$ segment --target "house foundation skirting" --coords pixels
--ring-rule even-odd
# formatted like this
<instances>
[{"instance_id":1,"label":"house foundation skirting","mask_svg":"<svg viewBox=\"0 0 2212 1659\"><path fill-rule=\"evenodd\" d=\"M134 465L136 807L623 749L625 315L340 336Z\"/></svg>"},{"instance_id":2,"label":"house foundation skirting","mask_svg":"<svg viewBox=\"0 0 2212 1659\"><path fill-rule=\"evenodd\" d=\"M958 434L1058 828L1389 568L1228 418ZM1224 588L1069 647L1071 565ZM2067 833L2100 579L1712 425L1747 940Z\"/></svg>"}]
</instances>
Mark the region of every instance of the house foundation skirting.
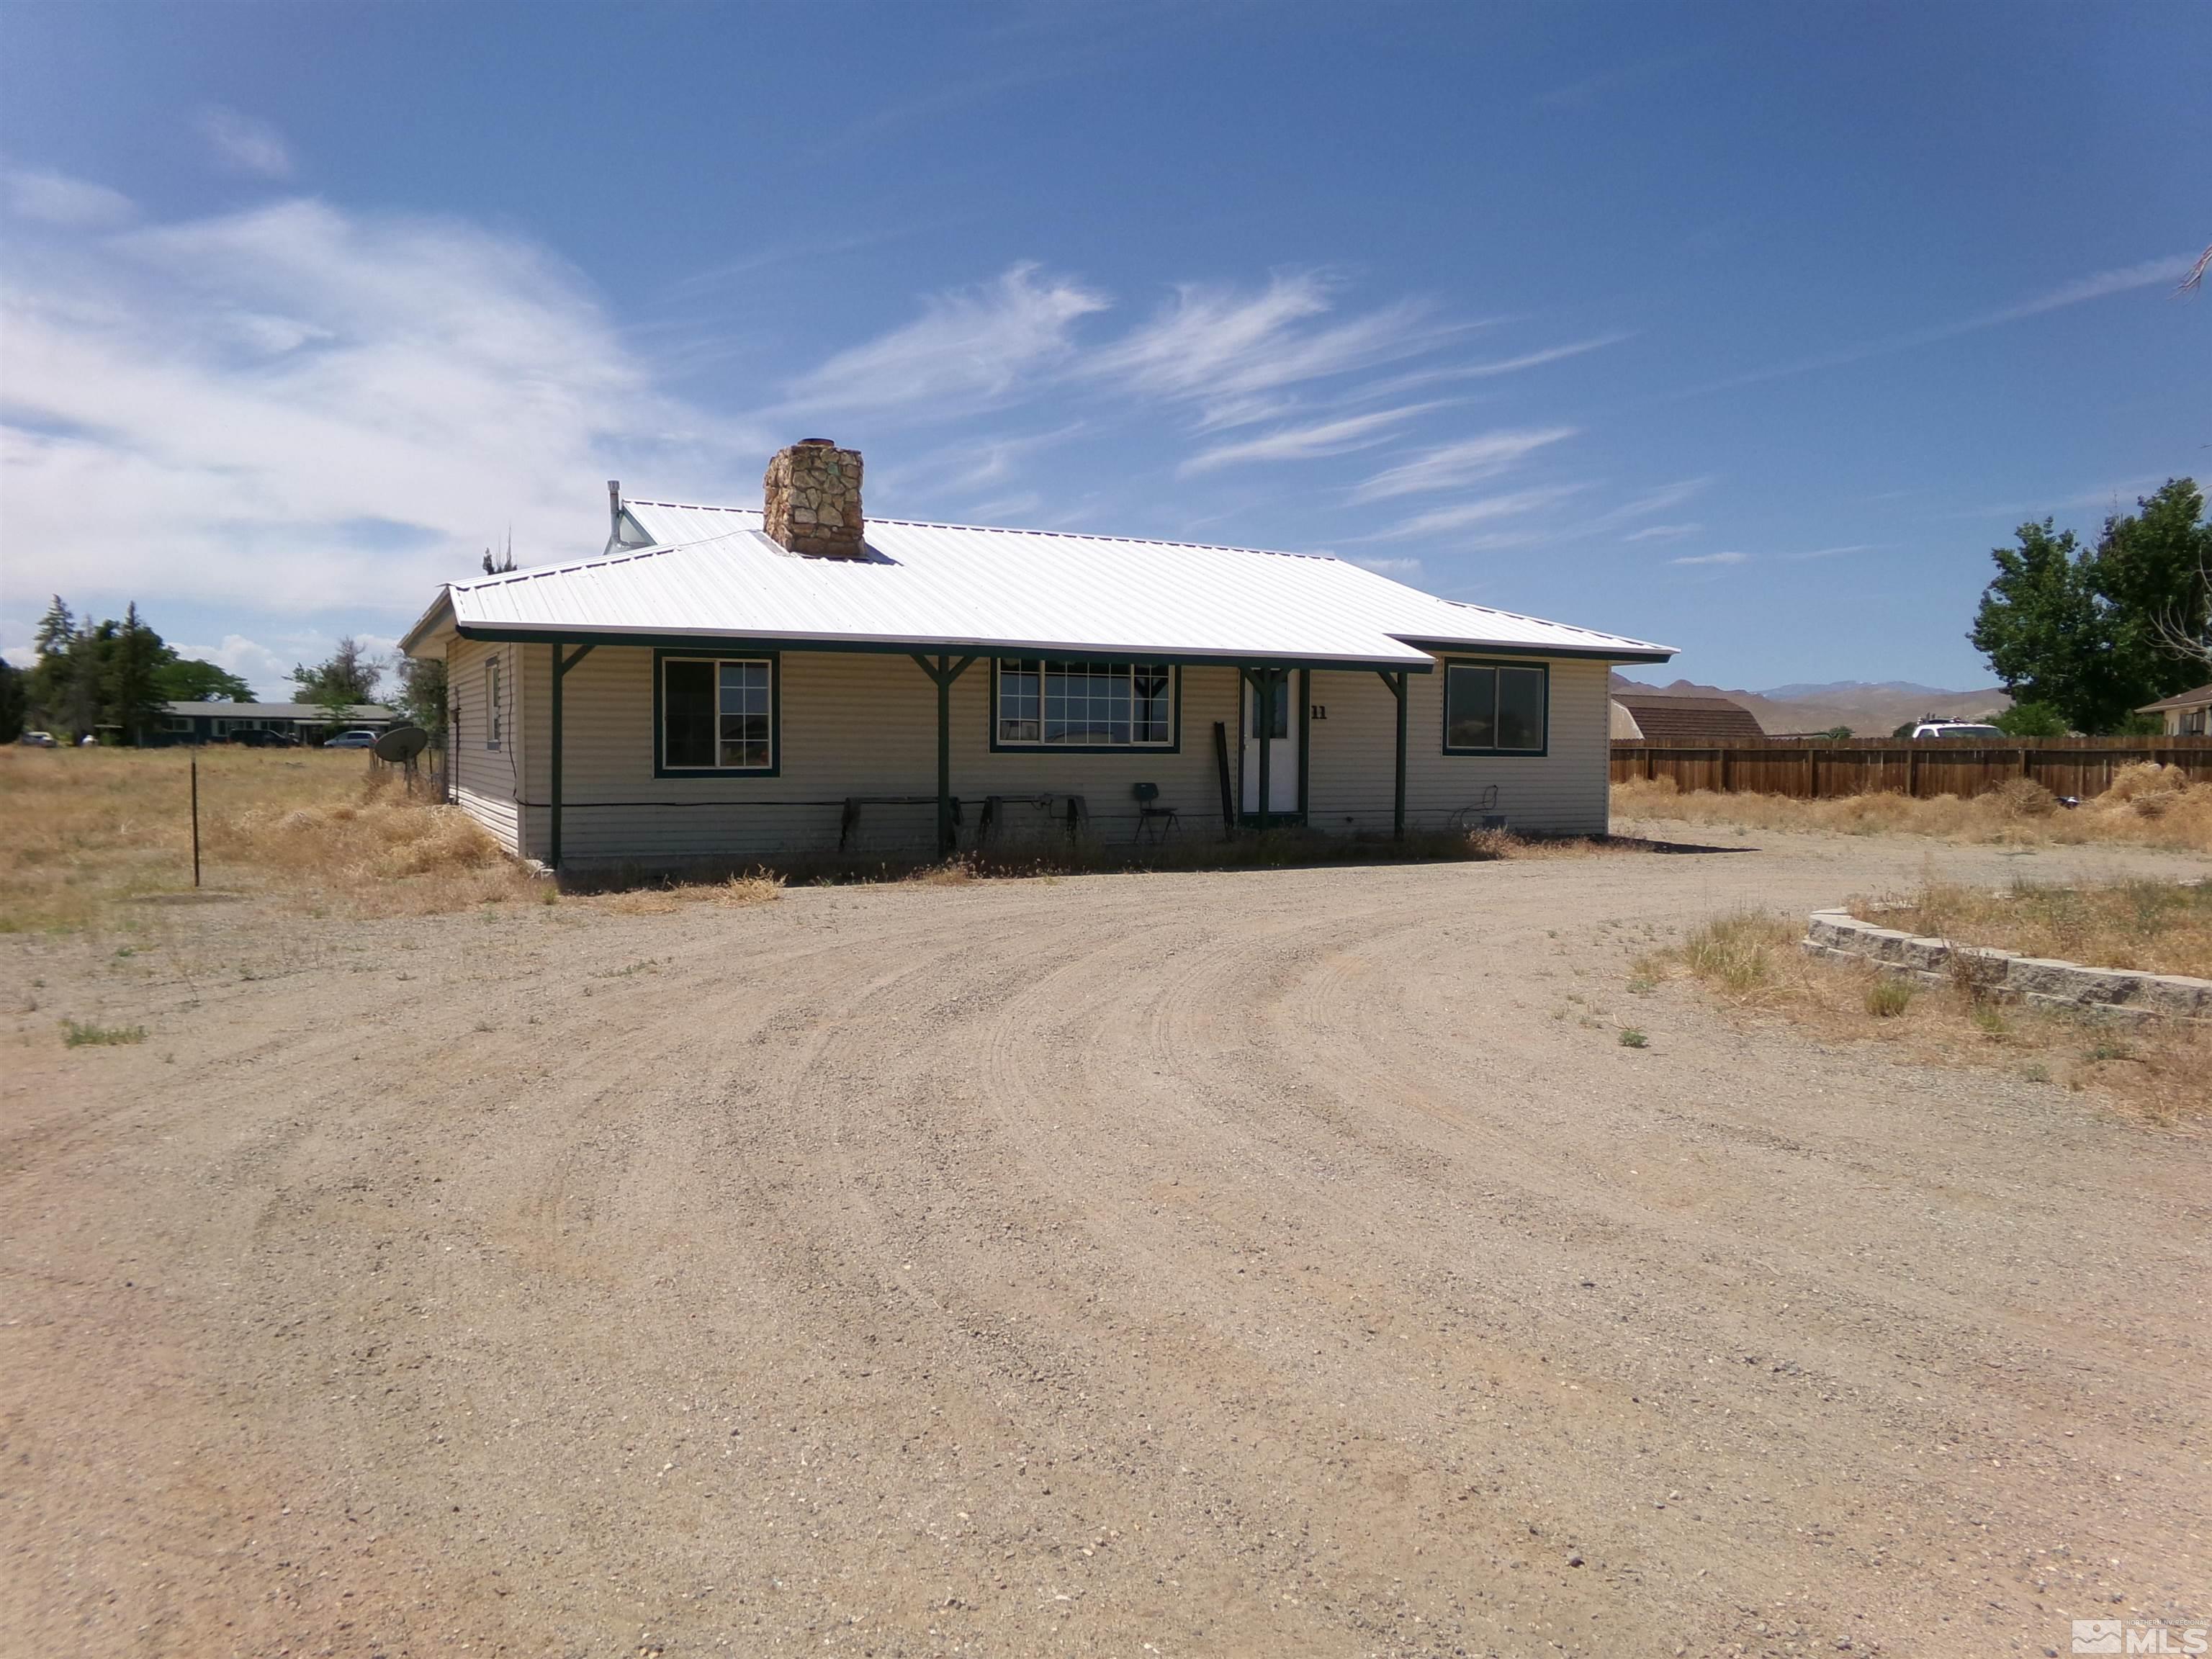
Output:
<instances>
[{"instance_id":1,"label":"house foundation skirting","mask_svg":"<svg viewBox=\"0 0 2212 1659\"><path fill-rule=\"evenodd\" d=\"M1939 985L1968 980L1984 995L2036 1008L2130 1022L2167 1019L2212 1023L2212 980L2094 967L2054 959L2035 958L1994 948L1960 946L1940 939L1910 934L1858 919L1840 908L1814 912L1802 947L1810 955L1831 959L1866 961L1884 972L1909 975L1926 984Z\"/></svg>"}]
</instances>

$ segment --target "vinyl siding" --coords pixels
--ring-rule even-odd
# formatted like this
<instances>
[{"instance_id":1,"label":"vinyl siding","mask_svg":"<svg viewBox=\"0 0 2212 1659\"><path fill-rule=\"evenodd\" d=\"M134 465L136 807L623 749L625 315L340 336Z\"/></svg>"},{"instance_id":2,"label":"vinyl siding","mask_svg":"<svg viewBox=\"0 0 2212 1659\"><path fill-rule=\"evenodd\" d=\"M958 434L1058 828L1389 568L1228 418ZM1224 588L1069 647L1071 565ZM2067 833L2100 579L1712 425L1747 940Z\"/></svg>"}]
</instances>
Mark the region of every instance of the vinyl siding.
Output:
<instances>
[{"instance_id":1,"label":"vinyl siding","mask_svg":"<svg viewBox=\"0 0 2212 1659\"><path fill-rule=\"evenodd\" d=\"M1409 677L1407 806L1409 828L1444 828L1461 811L1480 808L1491 785L1497 787L1496 806L1514 830L1539 834L1603 835L1608 827L1609 665L1574 659L1551 660L1547 754L1525 758L1446 755L1443 750L1443 676L1441 659L1437 672ZM1333 833L1388 830L1392 824L1396 705L1390 690L1372 672L1315 672L1310 678L1310 702L1327 708L1327 719L1309 722L1308 812L1311 827Z\"/></svg>"},{"instance_id":2,"label":"vinyl siding","mask_svg":"<svg viewBox=\"0 0 2212 1659\"><path fill-rule=\"evenodd\" d=\"M450 641L447 654L452 771L459 805L478 820L510 854L525 854L518 833L521 699L518 696L514 659L526 647L507 644L493 645L458 639ZM487 665L495 656L501 658L504 711L501 747L488 749Z\"/></svg>"},{"instance_id":3,"label":"vinyl siding","mask_svg":"<svg viewBox=\"0 0 2212 1659\"><path fill-rule=\"evenodd\" d=\"M600 646L565 678L564 862L764 857L836 850L845 798L910 795L908 804L865 803L848 851L862 857L928 852L935 837L936 687L906 655L788 651L780 658L778 774L764 777L655 778L652 649ZM1049 754L990 750L989 662L978 659L951 688L951 792L963 802L962 845L973 845L986 797L1005 797L994 842L1060 833L1060 825L1022 798L1085 796L1092 832L1106 842L1133 838L1138 826L1133 785L1150 781L1181 814L1182 835L1218 836L1221 814L1212 726L1226 723L1235 776L1239 679L1231 667L1182 668L1177 750ZM1599 833L1605 828L1607 760L1606 664L1553 664L1550 755L1524 761L1443 756L1441 675L1414 676L1409 746L1409 822L1441 826L1494 781L1514 827L1541 831ZM1389 830L1392 811L1395 700L1373 672L1315 672L1309 697L1329 713L1310 726L1310 818L1319 830ZM550 647L502 647L523 659L507 671L524 692L509 715L531 734L546 734L550 725ZM546 744L534 741L520 750L528 852L547 855L550 779Z\"/></svg>"}]
</instances>

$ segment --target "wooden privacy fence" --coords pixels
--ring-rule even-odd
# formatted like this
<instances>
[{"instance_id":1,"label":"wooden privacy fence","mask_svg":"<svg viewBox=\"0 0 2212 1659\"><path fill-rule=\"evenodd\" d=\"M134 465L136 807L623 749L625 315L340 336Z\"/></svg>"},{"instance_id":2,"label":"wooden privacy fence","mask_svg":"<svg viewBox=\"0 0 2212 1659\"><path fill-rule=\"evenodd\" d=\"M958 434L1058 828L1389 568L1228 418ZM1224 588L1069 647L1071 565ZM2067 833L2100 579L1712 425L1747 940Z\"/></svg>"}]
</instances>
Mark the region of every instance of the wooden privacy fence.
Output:
<instances>
[{"instance_id":1,"label":"wooden privacy fence","mask_svg":"<svg viewBox=\"0 0 2212 1659\"><path fill-rule=\"evenodd\" d=\"M1615 782L1671 777L1680 789L1768 793L1809 799L1891 791L1924 798L1978 795L2013 778L2031 778L2061 796L2090 797L2105 791L2119 769L2132 763L2149 761L2183 767L2193 782L2212 782L2212 736L1933 740L1778 738L1715 744L1687 744L1626 739L1612 744L1611 779Z\"/></svg>"}]
</instances>

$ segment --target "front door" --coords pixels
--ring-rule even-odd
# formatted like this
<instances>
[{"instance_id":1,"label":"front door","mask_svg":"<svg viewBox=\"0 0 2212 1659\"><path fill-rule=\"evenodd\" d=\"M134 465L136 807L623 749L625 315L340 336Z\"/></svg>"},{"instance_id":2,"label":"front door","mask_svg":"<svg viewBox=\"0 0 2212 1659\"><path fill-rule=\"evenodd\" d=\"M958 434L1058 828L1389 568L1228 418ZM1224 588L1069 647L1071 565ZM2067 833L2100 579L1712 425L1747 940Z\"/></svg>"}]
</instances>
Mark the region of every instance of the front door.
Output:
<instances>
[{"instance_id":1,"label":"front door","mask_svg":"<svg viewBox=\"0 0 2212 1659\"><path fill-rule=\"evenodd\" d=\"M1250 681L1243 682L1242 708L1243 733L1243 768L1242 813L1249 817L1260 811L1261 761L1263 744L1268 747L1268 806L1271 816L1295 815L1299 801L1298 751L1296 722L1292 716L1298 678L1296 672L1285 671L1274 678L1270 698L1255 698Z\"/></svg>"}]
</instances>

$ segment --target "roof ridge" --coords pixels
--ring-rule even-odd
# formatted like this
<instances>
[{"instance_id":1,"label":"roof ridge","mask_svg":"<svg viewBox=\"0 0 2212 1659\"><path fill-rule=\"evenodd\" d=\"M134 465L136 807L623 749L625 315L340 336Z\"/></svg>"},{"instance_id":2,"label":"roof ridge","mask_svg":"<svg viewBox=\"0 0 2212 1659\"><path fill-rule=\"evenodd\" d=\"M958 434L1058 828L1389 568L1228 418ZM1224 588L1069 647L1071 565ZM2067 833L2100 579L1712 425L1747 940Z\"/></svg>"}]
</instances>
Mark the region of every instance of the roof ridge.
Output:
<instances>
[{"instance_id":1,"label":"roof ridge","mask_svg":"<svg viewBox=\"0 0 2212 1659\"><path fill-rule=\"evenodd\" d=\"M1306 552L1235 544L1182 542L1175 539L1006 526L985 526L953 521L915 520L884 516L864 515L863 522L929 530L949 530L995 535L1017 535L1210 551L1236 552L1264 556L1347 562L1333 552ZM665 507L677 510L728 513L765 518L763 509L625 497L622 505Z\"/></svg>"}]
</instances>

